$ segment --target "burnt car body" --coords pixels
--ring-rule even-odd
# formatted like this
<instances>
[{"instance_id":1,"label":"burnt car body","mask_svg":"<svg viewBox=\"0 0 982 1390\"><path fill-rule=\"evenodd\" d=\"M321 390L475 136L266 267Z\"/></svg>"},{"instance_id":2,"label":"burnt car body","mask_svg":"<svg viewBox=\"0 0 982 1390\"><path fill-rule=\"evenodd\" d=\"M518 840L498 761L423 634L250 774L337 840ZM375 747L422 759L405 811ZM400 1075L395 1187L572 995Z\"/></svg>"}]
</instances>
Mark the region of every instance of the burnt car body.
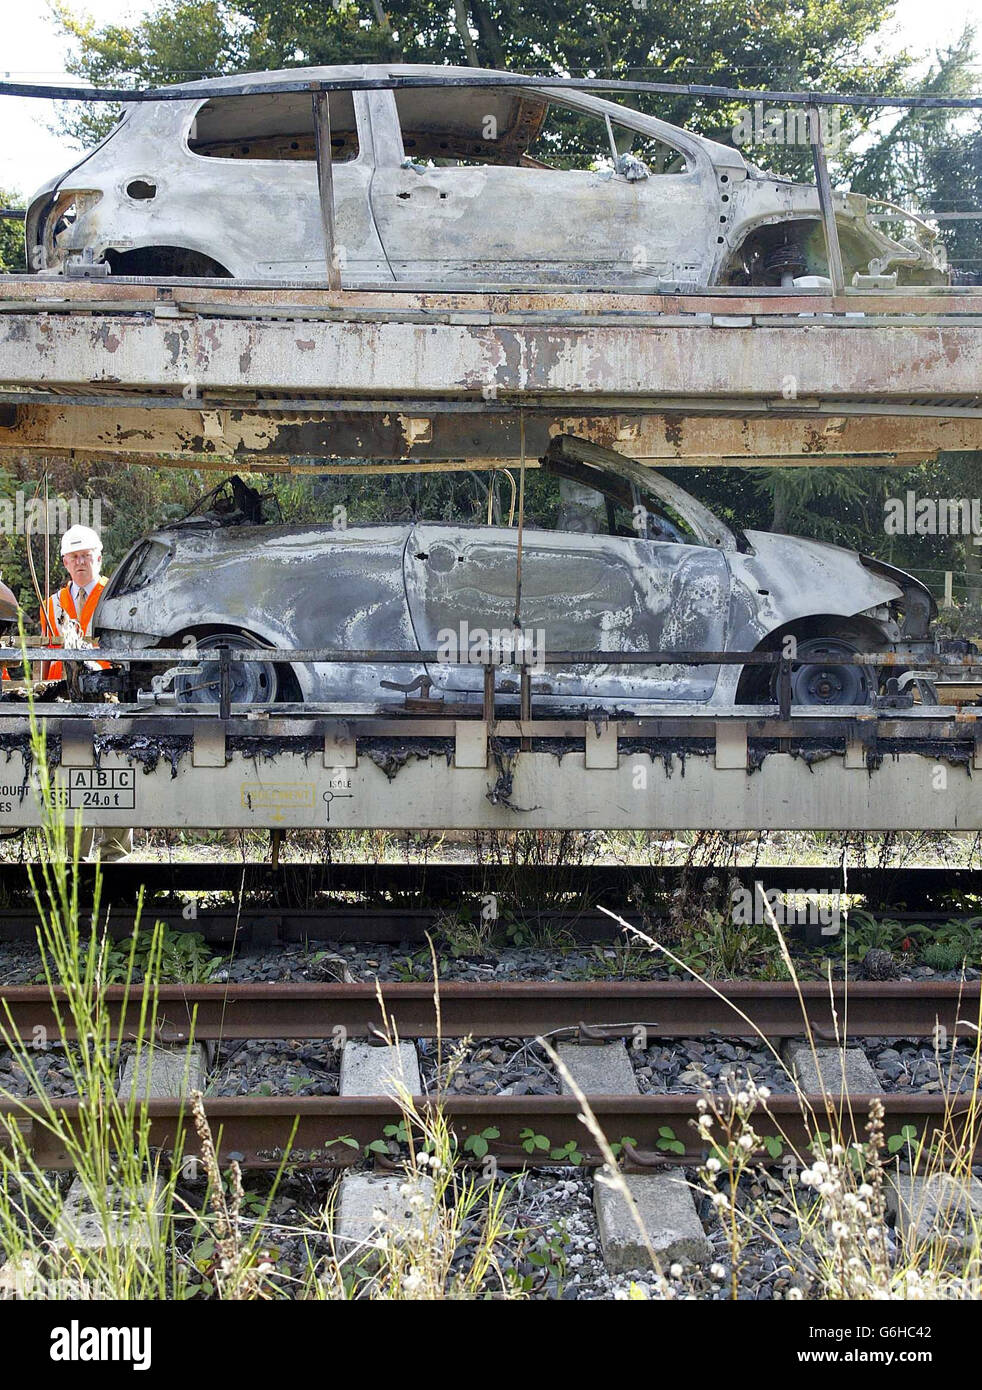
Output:
<instances>
[{"instance_id":1,"label":"burnt car body","mask_svg":"<svg viewBox=\"0 0 982 1390\"><path fill-rule=\"evenodd\" d=\"M205 650L222 645L344 652L437 652L471 659L398 664L371 658L357 664L232 662L232 699L253 704L288 700L403 705L405 688L431 682L433 697L466 704L482 701L483 663L467 634L515 632L518 526L419 521L350 527L259 525L246 507L224 515L211 510L155 532L134 546L109 582L93 620L102 649L178 647L193 639ZM937 611L928 589L906 573L834 545L766 532L736 532L669 479L600 447L566 436L555 441L539 465L566 486L597 497L606 530L552 530L526 524L522 536L521 629L535 654L777 650L790 633L798 644L792 696L799 704L866 704L877 692L878 668L837 664L848 653L890 651L892 674L932 652L929 627ZM711 706L772 700L771 666L578 662L559 665L529 660L535 704L553 708L639 710L664 702L695 701ZM182 703L217 700L216 662L195 673L175 674L174 689ZM497 677L506 701L518 693L514 664ZM149 685L150 666L130 678Z\"/></svg>"},{"instance_id":2,"label":"burnt car body","mask_svg":"<svg viewBox=\"0 0 982 1390\"><path fill-rule=\"evenodd\" d=\"M39 273L62 274L71 260L106 263L115 275L223 276L252 280L325 280L326 270L310 91L264 92L263 87L286 81L430 77L445 86L332 92L330 98L336 238L345 285L411 282L633 286L787 285L828 272L817 189L756 168L740 151L621 105L570 89L455 85L482 70L419 65L371 65L294 69L212 80L182 87L188 98L126 105L119 126L67 171L46 183L32 198L26 221L28 265ZM865 196L836 192L833 200L847 281L873 275L879 283L947 283L944 253L929 228L915 219L902 224L895 240L871 220ZM221 92L246 83L253 93L220 99Z\"/></svg>"},{"instance_id":3,"label":"burnt car body","mask_svg":"<svg viewBox=\"0 0 982 1390\"><path fill-rule=\"evenodd\" d=\"M18 614L18 606L16 598L12 591L0 580L0 638L16 627Z\"/></svg>"}]
</instances>

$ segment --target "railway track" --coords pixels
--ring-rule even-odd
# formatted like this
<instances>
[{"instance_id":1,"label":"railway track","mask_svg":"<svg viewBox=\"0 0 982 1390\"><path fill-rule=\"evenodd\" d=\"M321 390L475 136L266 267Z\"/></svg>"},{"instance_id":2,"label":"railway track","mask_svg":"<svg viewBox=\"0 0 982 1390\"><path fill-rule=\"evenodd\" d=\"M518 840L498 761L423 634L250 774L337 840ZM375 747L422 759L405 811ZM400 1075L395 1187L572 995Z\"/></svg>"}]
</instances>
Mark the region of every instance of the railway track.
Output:
<instances>
[{"instance_id":1,"label":"railway track","mask_svg":"<svg viewBox=\"0 0 982 1390\"><path fill-rule=\"evenodd\" d=\"M404 1121L403 1110L392 1097L209 1097L205 1105L222 1163L235 1158L244 1168L275 1169L288 1160L291 1167L320 1169L351 1166L361 1161L367 1149ZM603 1158L581 1121L582 1105L572 1096L457 1096L417 1099L422 1111L440 1106L462 1148L473 1137L498 1129L487 1150L501 1168L599 1166ZM629 1136L625 1168L640 1171L650 1166L691 1165L706 1157L707 1145L695 1128L699 1113L696 1095L607 1096L593 1095L588 1102L609 1141L620 1144ZM770 1158L778 1165L786 1154L805 1155L819 1130L843 1135L845 1142L863 1141L873 1095L856 1095L847 1100L815 1094L804 1096L774 1096L754 1116L755 1132L782 1145ZM900 1135L910 1128L930 1146L937 1132L945 1131L949 1144L967 1145L977 1158L982 1149L972 1100L932 1095L876 1095L882 1105L887 1136ZM0 1105L0 1116L17 1123L29 1139L36 1163L47 1170L71 1166L57 1124L81 1134L86 1123L84 1105L75 1099L51 1102L55 1124L44 1107L25 1103ZM150 1146L170 1152L179 1146L187 1156L201 1153L184 1099L157 1099L145 1102ZM529 1133L547 1138L549 1144L530 1150L525 1143ZM672 1131L668 1143L681 1149L665 1149L665 1130ZM576 1145L576 1158L569 1158L569 1144Z\"/></svg>"},{"instance_id":2,"label":"railway track","mask_svg":"<svg viewBox=\"0 0 982 1390\"><path fill-rule=\"evenodd\" d=\"M348 1039L378 1039L388 1019L402 1038L527 1037L564 1034L586 1043L633 1036L640 1027L650 1039L718 1035L779 1041L804 1035L803 1001L810 1031L824 1043L840 1037L933 1037L942 1028L948 1037L972 1035L982 1008L979 982L936 981L913 987L905 982L801 982L729 981L711 985L699 981L442 983L437 997L431 983L277 984L159 985L156 990L157 1042L171 1044L239 1039L333 1039L341 1029ZM0 1022L28 1044L39 1027L47 1037L58 1035L57 1009L69 1038L76 1038L66 993L43 986L0 987ZM133 1038L141 1011L134 990L111 984L99 996L119 1037Z\"/></svg>"},{"instance_id":3,"label":"railway track","mask_svg":"<svg viewBox=\"0 0 982 1390\"><path fill-rule=\"evenodd\" d=\"M244 1039L330 1039L346 1047L381 1038L386 1019L402 1038L541 1037L598 1045L622 1038L671 1038L700 1036L763 1037L775 1045L811 1030L820 1047L830 1045L836 1029L856 1037L975 1037L982 1008L980 983L882 984L804 984L799 995L791 983L611 983L444 984L439 991L439 1015L432 984L384 985L385 1018L376 986L363 984L158 986L155 1043L170 1047ZM236 1156L245 1167L275 1168L288 1156L293 1166L318 1168L350 1166L403 1119L400 1107L390 1096L303 1096L208 1097L207 1110L225 1158ZM490 1150L501 1167L562 1165L573 1143L582 1163L595 1166L602 1159L580 1119L581 1106L569 1095L433 1095L419 1099L420 1107L441 1105L462 1146L473 1136L498 1131ZM590 1097L594 1113L611 1142L629 1139L628 1166L691 1164L705 1155L705 1143L697 1128L698 1094L599 1094ZM774 1162L793 1150L803 1153L819 1129L862 1139L873 1094L842 1095L833 1087L827 1093L773 1095L754 1122ZM973 1095L904 1091L879 1094L887 1134L913 1132L930 1140L939 1131L974 1153L981 1146ZM67 995L44 987L20 986L0 990L0 1012L7 1034L28 1046L39 1037L76 1038ZM26 1134L41 1167L62 1168L68 1159L58 1126L80 1127L85 1106L74 1098L52 1102L57 1123L52 1126L38 1102L7 1102L0 1111ZM164 1098L146 1103L153 1146L196 1150L185 1101ZM100 996L117 1038L133 1038L140 1011L139 1000L121 986L110 986ZM545 1135L549 1145L529 1155L528 1135Z\"/></svg>"}]
</instances>

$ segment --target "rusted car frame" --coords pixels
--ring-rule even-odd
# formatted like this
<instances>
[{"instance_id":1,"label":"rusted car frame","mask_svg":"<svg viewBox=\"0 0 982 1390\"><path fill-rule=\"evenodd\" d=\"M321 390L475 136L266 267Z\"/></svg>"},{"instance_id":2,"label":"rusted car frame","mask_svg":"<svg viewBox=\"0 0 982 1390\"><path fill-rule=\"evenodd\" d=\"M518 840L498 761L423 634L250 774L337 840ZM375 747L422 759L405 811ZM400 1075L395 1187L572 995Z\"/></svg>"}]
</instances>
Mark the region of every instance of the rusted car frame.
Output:
<instances>
[{"instance_id":1,"label":"rusted car frame","mask_svg":"<svg viewBox=\"0 0 982 1390\"><path fill-rule=\"evenodd\" d=\"M702 702L715 707L769 699L772 668L734 665L644 665L635 654L660 651L737 652L780 649L789 636L799 645L793 695L799 703L856 705L869 701L877 689L876 668L836 663L836 656L882 651L896 669L929 655L934 603L925 587L903 572L836 546L772 533L734 531L676 484L610 451L565 436L539 462L570 486L591 488L616 519L611 529L558 530L418 521L337 529L330 526L226 525L208 515L152 533L125 557L102 597L94 627L104 649L174 648L191 639L206 649L243 646L364 652L452 652L445 661L282 664L272 660L232 664L233 700L260 703L286 700L367 702L372 709L405 704L407 687L466 704L482 703L488 654L476 646L473 661L458 659L475 633L521 633L533 656L532 690L538 707L645 711L654 702ZM630 664L533 665L535 652L632 652ZM189 702L215 700L219 671L214 667L178 679L174 689ZM518 671L501 673L497 690L518 703Z\"/></svg>"},{"instance_id":2,"label":"rusted car frame","mask_svg":"<svg viewBox=\"0 0 982 1390\"><path fill-rule=\"evenodd\" d=\"M249 95L240 95L243 77L198 84L187 97L129 104L117 129L70 170L45 184L31 201L26 226L29 262L40 273L62 273L83 259L124 275L186 276L213 275L259 280L328 280L334 258L349 285L406 283L607 285L656 290L677 286L810 284L941 284L947 280L942 250L924 233L892 240L869 218L865 197L832 192L820 157L816 185L794 183L751 165L739 151L573 87L462 86L458 82L506 76L421 64L300 69L248 75ZM333 248L328 256L317 157L319 129L309 90L262 90L343 79L388 81L404 77L431 77L438 86L333 91L328 104ZM550 168L549 126L554 117L595 122L590 168Z\"/></svg>"}]
</instances>

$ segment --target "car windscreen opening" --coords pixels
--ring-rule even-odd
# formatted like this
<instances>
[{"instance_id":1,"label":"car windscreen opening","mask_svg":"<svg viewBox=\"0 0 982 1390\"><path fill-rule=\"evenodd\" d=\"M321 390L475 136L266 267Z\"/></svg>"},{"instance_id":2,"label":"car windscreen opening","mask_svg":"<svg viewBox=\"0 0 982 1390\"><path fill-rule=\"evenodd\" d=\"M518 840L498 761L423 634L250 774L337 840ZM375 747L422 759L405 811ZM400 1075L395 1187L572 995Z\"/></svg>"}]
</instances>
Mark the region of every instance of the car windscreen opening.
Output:
<instances>
[{"instance_id":1,"label":"car windscreen opening","mask_svg":"<svg viewBox=\"0 0 982 1390\"><path fill-rule=\"evenodd\" d=\"M312 105L310 92L287 92L211 99L199 108L190 126L188 144L193 153L206 157L266 160L313 160L316 156ZM350 92L330 93L331 146L334 162L345 162L355 159L359 150L353 98Z\"/></svg>"}]
</instances>

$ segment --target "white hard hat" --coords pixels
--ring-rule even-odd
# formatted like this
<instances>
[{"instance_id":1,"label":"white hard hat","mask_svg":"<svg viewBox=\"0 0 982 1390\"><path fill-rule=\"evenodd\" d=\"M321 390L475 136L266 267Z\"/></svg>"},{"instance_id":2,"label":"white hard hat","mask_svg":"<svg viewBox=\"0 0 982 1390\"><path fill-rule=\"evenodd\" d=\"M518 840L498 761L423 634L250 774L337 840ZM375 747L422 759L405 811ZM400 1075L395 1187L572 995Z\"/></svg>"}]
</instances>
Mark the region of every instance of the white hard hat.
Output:
<instances>
[{"instance_id":1,"label":"white hard hat","mask_svg":"<svg viewBox=\"0 0 982 1390\"><path fill-rule=\"evenodd\" d=\"M99 535L91 528L81 525L74 525L64 533L61 543L61 554L63 558L71 552L85 550L92 550L101 554L102 546Z\"/></svg>"}]
</instances>

